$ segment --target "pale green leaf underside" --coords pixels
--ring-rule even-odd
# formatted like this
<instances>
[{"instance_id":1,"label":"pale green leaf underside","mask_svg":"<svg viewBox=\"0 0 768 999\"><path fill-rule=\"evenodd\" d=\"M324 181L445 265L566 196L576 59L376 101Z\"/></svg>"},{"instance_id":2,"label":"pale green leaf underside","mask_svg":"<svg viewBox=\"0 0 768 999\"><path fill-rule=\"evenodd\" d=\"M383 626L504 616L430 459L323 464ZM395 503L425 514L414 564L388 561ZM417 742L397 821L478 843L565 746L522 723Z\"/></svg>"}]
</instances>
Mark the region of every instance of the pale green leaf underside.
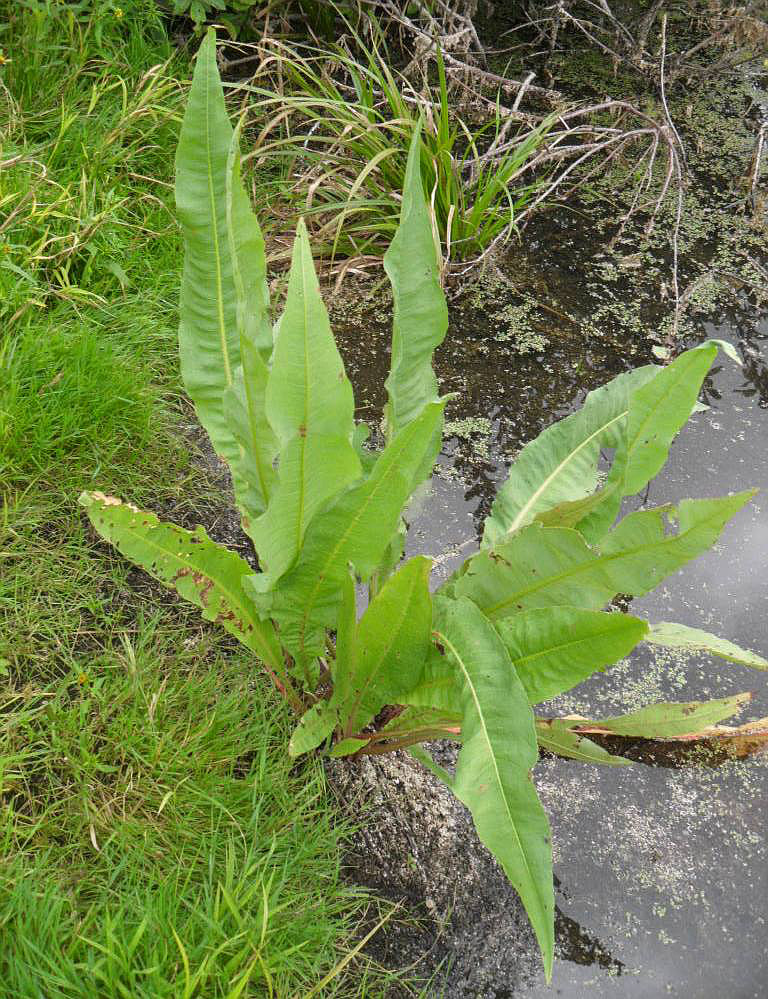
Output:
<instances>
[{"instance_id":1,"label":"pale green leaf underside","mask_svg":"<svg viewBox=\"0 0 768 999\"><path fill-rule=\"evenodd\" d=\"M199 48L187 106L182 124L176 158L176 207L184 239L185 254L181 288L179 340L182 379L200 420L219 455L235 466L241 457L240 446L233 436L224 408L224 392L233 385L235 371L240 362L236 296L227 226L226 190L229 152L233 131L226 108L216 63L215 33L210 31Z\"/></svg>"},{"instance_id":2,"label":"pale green leaf underside","mask_svg":"<svg viewBox=\"0 0 768 999\"><path fill-rule=\"evenodd\" d=\"M661 622L652 626L645 640L651 644L688 651L702 651L739 664L762 670L768 669L768 661L754 652L742 649L738 645L699 629L675 623Z\"/></svg>"},{"instance_id":3,"label":"pale green leaf underside","mask_svg":"<svg viewBox=\"0 0 768 999\"><path fill-rule=\"evenodd\" d=\"M494 628L477 607L467 600L452 601L442 618L443 631L437 636L461 676L463 705L462 742L452 787L455 794L470 809L479 837L497 858L510 881L521 896L541 949L547 978L551 975L554 946L554 904L549 824L529 775L538 757L534 718L524 689Z\"/></svg>"}]
</instances>

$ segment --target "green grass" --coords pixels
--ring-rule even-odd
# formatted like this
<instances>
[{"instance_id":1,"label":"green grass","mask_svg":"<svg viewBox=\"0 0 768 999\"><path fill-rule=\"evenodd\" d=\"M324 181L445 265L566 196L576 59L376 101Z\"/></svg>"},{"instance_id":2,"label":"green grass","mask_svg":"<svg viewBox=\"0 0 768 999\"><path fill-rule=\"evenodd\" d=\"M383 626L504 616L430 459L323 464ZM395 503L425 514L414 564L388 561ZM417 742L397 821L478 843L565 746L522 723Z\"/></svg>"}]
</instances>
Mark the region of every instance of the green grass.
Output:
<instances>
[{"instance_id":1,"label":"green grass","mask_svg":"<svg viewBox=\"0 0 768 999\"><path fill-rule=\"evenodd\" d=\"M421 173L432 208L436 242L444 262L473 262L516 233L516 219L544 180L530 176L528 167L545 140L552 121L510 134L491 103L482 126L464 118L449 101L447 80L441 60L437 80L417 91L405 76L390 67L393 60L382 35L376 45L368 46L349 24L348 36L358 57L350 56L341 45L319 48L274 41L271 59L264 61L265 78L243 86L250 128L257 140L246 161L253 159L260 171L269 168L282 175L290 213L303 215L309 226L313 244L324 256L381 256L397 228L409 146L415 131L421 127Z\"/></svg>"},{"instance_id":2,"label":"green grass","mask_svg":"<svg viewBox=\"0 0 768 999\"><path fill-rule=\"evenodd\" d=\"M76 506L79 490L96 487L192 521L220 500L215 486L192 460L182 434L191 417L180 397L176 355L176 306L181 253L171 202L173 152L188 61L174 52L158 21L134 1L120 19L109 5L95 4L77 19L77 4L16 0L0 4L0 47L8 60L0 71L0 616L0 999L307 996L330 975L322 996L382 996L388 980L358 961L334 975L370 902L339 879L340 843L346 829L329 808L319 764L291 765L284 750L288 718L259 681L255 664L197 616L97 542Z\"/></svg>"},{"instance_id":3,"label":"green grass","mask_svg":"<svg viewBox=\"0 0 768 999\"><path fill-rule=\"evenodd\" d=\"M110 645L82 654L49 698L28 691L4 714L4 855L10 858L0 873L0 979L4 996L233 996L239 981L271 982L275 995L303 994L321 978L354 896L340 882L336 854L340 832L329 817L318 768L293 771L283 750L287 720L249 679L248 662L218 651L207 634L181 620L175 628L160 616L139 623L135 635L113 636Z\"/></svg>"}]
</instances>

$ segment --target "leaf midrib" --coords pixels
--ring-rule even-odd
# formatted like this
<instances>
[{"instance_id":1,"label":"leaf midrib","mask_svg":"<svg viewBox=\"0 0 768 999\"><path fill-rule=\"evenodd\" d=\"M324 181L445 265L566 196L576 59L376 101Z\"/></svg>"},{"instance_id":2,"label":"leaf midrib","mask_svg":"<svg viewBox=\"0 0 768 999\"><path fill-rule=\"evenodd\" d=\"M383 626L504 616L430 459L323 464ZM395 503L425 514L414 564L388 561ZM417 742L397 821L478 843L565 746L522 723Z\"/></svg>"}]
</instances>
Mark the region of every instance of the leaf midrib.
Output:
<instances>
[{"instance_id":1,"label":"leaf midrib","mask_svg":"<svg viewBox=\"0 0 768 999\"><path fill-rule=\"evenodd\" d=\"M564 458L542 482L523 506L513 520L510 526L504 533L503 537L508 537L519 529L531 509L551 484L561 473L564 468L573 461L580 452L598 436L604 432L621 419L629 414L628 408L601 426L586 438Z\"/></svg>"},{"instance_id":2,"label":"leaf midrib","mask_svg":"<svg viewBox=\"0 0 768 999\"><path fill-rule=\"evenodd\" d=\"M540 651L516 658L512 657L515 664L521 664L528 663L538 658L549 655L558 653L566 649L576 646L590 643L598 639L608 636L616 636L622 634L622 629L615 627L605 627L603 630L592 632L586 637L574 639L569 641L550 646ZM640 619L632 618L633 621Z\"/></svg>"},{"instance_id":3,"label":"leaf midrib","mask_svg":"<svg viewBox=\"0 0 768 999\"><path fill-rule=\"evenodd\" d=\"M212 85L210 68L206 65L205 107L207 176L212 223L212 227L217 295L217 308L220 343L227 387L232 385L232 375L226 333L223 303L223 284L221 260L221 251L219 239L217 204L213 181L212 142L211 135L211 97ZM213 57L215 61L215 46Z\"/></svg>"},{"instance_id":4,"label":"leaf midrib","mask_svg":"<svg viewBox=\"0 0 768 999\"><path fill-rule=\"evenodd\" d=\"M711 517L699 521L686 531L670 537L665 537L656 542L609 554L600 554L556 575L550 576L516 592L503 600L482 609L487 616L497 615L499 611L523 597L530 595L547 586L552 585L595 567L599 564L605 564L619 559L671 545L686 537L697 529L710 523L717 518Z\"/></svg>"},{"instance_id":5,"label":"leaf midrib","mask_svg":"<svg viewBox=\"0 0 768 999\"><path fill-rule=\"evenodd\" d=\"M184 568L189 567L203 575L213 583L232 608L240 611L244 620L253 626L253 635L260 635L260 623L249 610L247 604L233 594L227 586L223 584L195 560L182 558L155 541L142 532L142 542L155 551L160 553L163 557ZM163 583L168 583L178 590L175 580L166 580L158 573L154 573L144 566L140 567L150 575L153 575ZM174 528L169 525L158 522L149 526L153 529L169 530L173 533ZM250 574L250 567L244 562L243 575ZM238 628L247 644L248 634L243 630ZM114 542L117 548L121 550L121 541L115 537ZM134 525L129 527L137 533L142 529ZM99 503L99 510L108 509ZM201 610L205 608L201 602Z\"/></svg>"},{"instance_id":6,"label":"leaf midrib","mask_svg":"<svg viewBox=\"0 0 768 999\"><path fill-rule=\"evenodd\" d=\"M509 822L511 826L530 881L536 887L536 879L532 871L515 823L496 759L496 755L488 731L484 714L477 695L474 683L459 652L446 636L440 632L436 632L439 641L451 652L463 673L480 721L483 736L493 765L493 769Z\"/></svg>"},{"instance_id":7,"label":"leaf midrib","mask_svg":"<svg viewBox=\"0 0 768 999\"><path fill-rule=\"evenodd\" d=\"M353 517L349 520L347 528L341 535L335 546L330 551L322 566L322 571L316 572L316 581L308 596L300 624L300 645L302 656L304 656L305 638L309 619L319 592L324 581L329 565L333 564L339 551L341 550L378 493L396 471L396 465L403 452L411 440L412 434L405 438L396 454L390 456L390 467L387 472L371 490ZM394 441L388 446L393 447Z\"/></svg>"}]
</instances>

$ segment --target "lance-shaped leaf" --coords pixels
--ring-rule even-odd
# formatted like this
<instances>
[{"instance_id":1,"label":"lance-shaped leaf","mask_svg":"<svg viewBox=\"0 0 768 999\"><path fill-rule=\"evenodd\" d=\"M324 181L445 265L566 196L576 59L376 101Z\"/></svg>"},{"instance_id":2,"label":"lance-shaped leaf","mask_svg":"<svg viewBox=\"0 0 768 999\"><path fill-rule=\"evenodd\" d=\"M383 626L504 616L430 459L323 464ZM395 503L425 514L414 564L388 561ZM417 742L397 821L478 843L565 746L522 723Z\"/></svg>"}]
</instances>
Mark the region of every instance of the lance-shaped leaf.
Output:
<instances>
[{"instance_id":1,"label":"lance-shaped leaf","mask_svg":"<svg viewBox=\"0 0 768 999\"><path fill-rule=\"evenodd\" d=\"M584 762L616 766L632 766L632 761L620 756L614 755L588 738L569 728L567 724L557 719L546 720L536 719L536 731L539 747L556 755Z\"/></svg>"},{"instance_id":2,"label":"lance-shaped leaf","mask_svg":"<svg viewBox=\"0 0 768 999\"><path fill-rule=\"evenodd\" d=\"M513 463L507 479L498 492L485 526L483 543L486 548L495 546L533 520L538 515L554 507L585 498L595 490L597 485L597 465L601 447L617 447L622 437L629 410L629 401L633 391L655 377L659 370L656 366L650 365L620 375L604 386L590 393L581 409L546 429L533 441L524 447Z\"/></svg>"},{"instance_id":3,"label":"lance-shaped leaf","mask_svg":"<svg viewBox=\"0 0 768 999\"><path fill-rule=\"evenodd\" d=\"M742 710L751 698L751 694L747 692L720 699L680 703L668 702L657 703L628 714L591 721L584 719L560 719L570 728L589 732L592 728L597 732L612 733L617 735L660 740L685 736L710 727Z\"/></svg>"},{"instance_id":4,"label":"lance-shaped leaf","mask_svg":"<svg viewBox=\"0 0 768 999\"><path fill-rule=\"evenodd\" d=\"M321 297L305 225L300 221L294 246L286 300L266 390L266 414L280 444L278 483L266 512L256 526L256 548L273 584L297 559L309 523L320 507L362 473L353 438L354 395L331 331L327 313Z\"/></svg>"},{"instance_id":5,"label":"lance-shaped leaf","mask_svg":"<svg viewBox=\"0 0 768 999\"><path fill-rule=\"evenodd\" d=\"M240 362L240 348L236 314L237 306L227 222L227 191L228 159L233 131L226 109L216 62L215 32L210 30L199 48L191 89L182 125L176 157L176 207L184 239L185 254L181 288L179 342L182 379L200 420L219 455L235 467L241 459L241 448L232 433L224 407L224 394L234 383L235 372Z\"/></svg>"},{"instance_id":6,"label":"lance-shaped leaf","mask_svg":"<svg viewBox=\"0 0 768 999\"><path fill-rule=\"evenodd\" d=\"M234 289L241 364L235 369L232 385L225 392L225 412L234 435L241 447L240 459L232 465L233 483L238 505L243 515L244 527L250 534L253 521L266 509L276 480L273 465L278 443L266 417L265 395L273 343L263 235L241 180L238 129L233 133L228 158L226 182L226 218Z\"/></svg>"},{"instance_id":7,"label":"lance-shaped leaf","mask_svg":"<svg viewBox=\"0 0 768 999\"><path fill-rule=\"evenodd\" d=\"M461 712L450 712L428 707L409 707L402 708L398 715L378 731L378 735L394 739L410 736L418 737L418 741L443 738L459 741L461 732Z\"/></svg>"},{"instance_id":8,"label":"lance-shaped leaf","mask_svg":"<svg viewBox=\"0 0 768 999\"><path fill-rule=\"evenodd\" d=\"M762 670L768 669L768 661L754 652L743 649L731 642L696 628L674 623L662 622L652 625L645 639L649 643L669 648L681 649L685 651L702 651L739 664Z\"/></svg>"},{"instance_id":9,"label":"lance-shaped leaf","mask_svg":"<svg viewBox=\"0 0 768 999\"><path fill-rule=\"evenodd\" d=\"M625 614L594 611L571 607L555 606L522 611L500 621L497 628L531 703L535 704L556 696L583 681L594 672L614 663L629 653L648 632L647 622Z\"/></svg>"},{"instance_id":10,"label":"lance-shaped leaf","mask_svg":"<svg viewBox=\"0 0 768 999\"><path fill-rule=\"evenodd\" d=\"M356 659L356 635L357 627L355 583L349 571L341 583L341 597L336 628L335 656L331 661L333 688L330 699L321 701L308 710L302 717L290 740L289 751L291 756L296 757L317 748L341 723L341 707L351 701L351 687Z\"/></svg>"},{"instance_id":11,"label":"lance-shaped leaf","mask_svg":"<svg viewBox=\"0 0 768 999\"><path fill-rule=\"evenodd\" d=\"M430 708L460 715L462 710L462 687L461 678L452 662L436 649L433 648L426 661L421 681L417 686L403 694L402 699L403 703L416 707ZM439 629L439 619L435 622L435 627ZM435 611L440 605L436 601Z\"/></svg>"},{"instance_id":12,"label":"lance-shaped leaf","mask_svg":"<svg viewBox=\"0 0 768 999\"><path fill-rule=\"evenodd\" d=\"M384 257L384 267L392 286L394 307L390 372L386 384L388 394L387 421L389 439L420 415L424 407L438 398L437 380L432 367L432 356L435 349L444 339L448 323L448 313L439 279L438 264L429 211L422 184L420 163L421 149L421 129L416 127L411 141L406 170L399 227Z\"/></svg>"},{"instance_id":13,"label":"lance-shaped leaf","mask_svg":"<svg viewBox=\"0 0 768 999\"><path fill-rule=\"evenodd\" d=\"M280 621L282 641L302 665L322 651L324 628L334 626L343 581L351 564L365 581L376 570L398 525L400 514L410 495L415 471L420 467L424 455L433 444L434 433L442 418L443 402L428 405L422 415L403 429L379 456L369 478L340 496L310 524L299 561L283 578L275 590L266 589L270 581L263 576L252 576L246 585L263 613Z\"/></svg>"},{"instance_id":14,"label":"lance-shaped leaf","mask_svg":"<svg viewBox=\"0 0 768 999\"><path fill-rule=\"evenodd\" d=\"M314 705L304 713L292 734L289 743L289 755L294 758L316 749L331 734L338 723L338 713L335 707L328 700L323 700Z\"/></svg>"},{"instance_id":15,"label":"lance-shaped leaf","mask_svg":"<svg viewBox=\"0 0 768 999\"><path fill-rule=\"evenodd\" d=\"M350 678L348 699L341 709L345 731L349 734L360 731L385 705L400 703L401 696L420 682L431 643L432 607L428 584L431 562L430 558L418 557L409 561L386 581L359 621L355 641L355 656Z\"/></svg>"},{"instance_id":16,"label":"lance-shaped leaf","mask_svg":"<svg viewBox=\"0 0 768 999\"><path fill-rule=\"evenodd\" d=\"M350 701L352 681L355 670L357 647L356 639L357 625L357 613L355 583L352 573L347 571L341 582L341 594L338 615L335 625L336 636L335 647L335 657L331 664L333 687L332 702L335 706Z\"/></svg>"},{"instance_id":17,"label":"lance-shaped leaf","mask_svg":"<svg viewBox=\"0 0 768 999\"><path fill-rule=\"evenodd\" d=\"M677 510L678 532L667 535L665 518L676 511L665 508L639 511L624 518L608 536L599 552L589 547L577 531L565 528L545 528L536 523L530 525L492 552L481 552L469 561L466 571L452 582L453 592L470 598L494 621L528 608L564 605L598 610L620 592L636 596L647 593L666 577L709 548L718 538L726 522L755 494L753 490L718 499L683 500Z\"/></svg>"},{"instance_id":18,"label":"lance-shaped leaf","mask_svg":"<svg viewBox=\"0 0 768 999\"><path fill-rule=\"evenodd\" d=\"M703 381L717 353L716 344L706 344L685 352L669 365L661 369L653 380L633 393L627 427L628 453L624 490L626 496L638 492L659 472L667 458L671 442L690 416Z\"/></svg>"},{"instance_id":19,"label":"lance-shaped leaf","mask_svg":"<svg viewBox=\"0 0 768 999\"><path fill-rule=\"evenodd\" d=\"M351 755L357 752L368 744L370 740L365 738L349 737L342 740L334 745L328 755L334 758L339 758Z\"/></svg>"},{"instance_id":20,"label":"lance-shaped leaf","mask_svg":"<svg viewBox=\"0 0 768 999\"><path fill-rule=\"evenodd\" d=\"M617 449L605 489L614 491L608 502L588 515L578 528L593 544L601 539L614 521L619 509L621 498L639 492L660 470L667 458L671 444L692 413L703 381L717 353L717 346L712 342L685 352L667 366L656 370L654 377L634 388L629 397L628 415L621 428L618 438L610 443Z\"/></svg>"},{"instance_id":21,"label":"lance-shaped leaf","mask_svg":"<svg viewBox=\"0 0 768 999\"><path fill-rule=\"evenodd\" d=\"M436 636L462 677L463 720L462 739L452 791L470 809L480 839L494 854L523 901L541 949L547 978L551 976L554 945L554 904L551 848L549 824L529 774L538 757L534 719L526 693L493 626L471 602L461 599L452 603L442 619L443 630Z\"/></svg>"},{"instance_id":22,"label":"lance-shaped leaf","mask_svg":"<svg viewBox=\"0 0 768 999\"><path fill-rule=\"evenodd\" d=\"M158 580L201 609L205 619L217 622L255 653L281 678L284 673L282 657L272 624L259 619L251 602L243 589L243 581L252 571L250 566L235 553L213 542L200 526L193 533L172 524L160 522L155 515L97 492L81 494L80 500L96 530L123 554Z\"/></svg>"}]
</instances>

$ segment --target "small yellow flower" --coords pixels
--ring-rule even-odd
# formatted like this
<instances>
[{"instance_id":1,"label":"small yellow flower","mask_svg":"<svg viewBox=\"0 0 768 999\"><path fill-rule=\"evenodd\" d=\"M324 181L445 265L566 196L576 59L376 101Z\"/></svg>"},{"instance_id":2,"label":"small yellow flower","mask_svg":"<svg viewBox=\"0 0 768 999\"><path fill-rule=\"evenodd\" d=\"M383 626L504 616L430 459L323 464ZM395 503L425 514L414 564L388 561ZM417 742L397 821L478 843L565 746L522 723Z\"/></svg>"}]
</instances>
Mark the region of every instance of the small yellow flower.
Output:
<instances>
[{"instance_id":1,"label":"small yellow flower","mask_svg":"<svg viewBox=\"0 0 768 999\"><path fill-rule=\"evenodd\" d=\"M3 50L1 48L0 50L0 66L4 65L5 63L9 61L6 56Z\"/></svg>"},{"instance_id":2,"label":"small yellow flower","mask_svg":"<svg viewBox=\"0 0 768 999\"><path fill-rule=\"evenodd\" d=\"M114 15L117 19L121 19L124 15L123 9L118 6L117 5L114 9Z\"/></svg>"},{"instance_id":3,"label":"small yellow flower","mask_svg":"<svg viewBox=\"0 0 768 999\"><path fill-rule=\"evenodd\" d=\"M80 673L78 677L78 684L83 687L88 681L88 676L84 673Z\"/></svg>"}]
</instances>

